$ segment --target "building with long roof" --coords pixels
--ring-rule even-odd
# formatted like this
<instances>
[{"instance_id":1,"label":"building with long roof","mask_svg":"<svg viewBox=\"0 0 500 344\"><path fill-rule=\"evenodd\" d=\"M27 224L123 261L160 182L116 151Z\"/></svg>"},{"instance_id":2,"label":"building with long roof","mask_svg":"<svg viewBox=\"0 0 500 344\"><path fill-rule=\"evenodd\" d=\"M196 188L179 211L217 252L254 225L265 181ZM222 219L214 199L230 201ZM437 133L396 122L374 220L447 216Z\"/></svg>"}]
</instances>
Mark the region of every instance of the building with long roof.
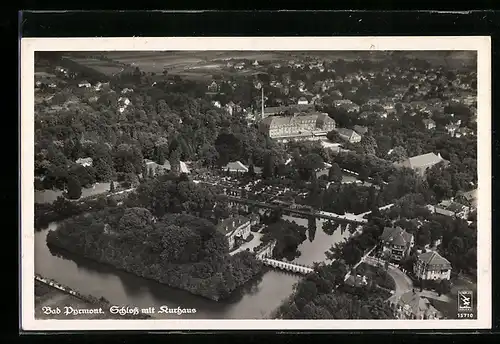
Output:
<instances>
[{"instance_id":1,"label":"building with long roof","mask_svg":"<svg viewBox=\"0 0 500 344\"><path fill-rule=\"evenodd\" d=\"M312 137L316 135L325 136L327 132L335 129L335 121L325 113L314 112L316 113L306 113L290 116L270 116L261 121L260 126L260 130L271 138L275 139Z\"/></svg>"},{"instance_id":2,"label":"building with long roof","mask_svg":"<svg viewBox=\"0 0 500 344\"><path fill-rule=\"evenodd\" d=\"M436 154L432 152L408 158L402 161L394 163L395 165L401 167L405 167L413 169L419 176L425 176L426 170L437 164L442 162L448 165L448 161L441 157L440 153Z\"/></svg>"}]
</instances>

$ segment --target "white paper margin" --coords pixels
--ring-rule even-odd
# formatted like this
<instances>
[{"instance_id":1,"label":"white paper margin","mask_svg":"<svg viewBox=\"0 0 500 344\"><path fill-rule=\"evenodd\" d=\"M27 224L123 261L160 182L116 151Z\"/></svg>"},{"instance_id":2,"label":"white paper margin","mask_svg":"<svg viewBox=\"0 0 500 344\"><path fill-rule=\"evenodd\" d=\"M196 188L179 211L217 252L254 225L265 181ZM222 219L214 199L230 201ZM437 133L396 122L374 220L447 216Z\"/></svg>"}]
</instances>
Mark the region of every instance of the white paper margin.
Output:
<instances>
[{"instance_id":1,"label":"white paper margin","mask_svg":"<svg viewBox=\"0 0 500 344\"><path fill-rule=\"evenodd\" d=\"M284 37L204 38L192 37L146 38L21 38L21 170L21 274L21 329L25 331L120 330L307 330L414 329L458 329L491 329L491 177L491 41L489 36L474 36L374 37ZM196 320L190 319L168 320L35 320L34 315L34 121L34 51L110 51L114 50L128 51L203 50L309 51L314 50L375 51L380 50L430 50L453 51L468 50L477 51L478 151L478 240L477 319L471 320L282 320Z\"/></svg>"}]
</instances>

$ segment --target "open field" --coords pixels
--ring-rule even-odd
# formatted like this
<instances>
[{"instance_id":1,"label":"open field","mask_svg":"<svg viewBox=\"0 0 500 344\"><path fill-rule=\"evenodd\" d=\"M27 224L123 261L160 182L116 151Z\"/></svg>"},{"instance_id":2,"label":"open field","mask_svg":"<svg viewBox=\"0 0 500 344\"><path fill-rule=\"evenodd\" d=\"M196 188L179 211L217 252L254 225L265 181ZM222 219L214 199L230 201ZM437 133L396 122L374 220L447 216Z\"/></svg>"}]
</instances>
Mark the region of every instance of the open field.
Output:
<instances>
[{"instance_id":1,"label":"open field","mask_svg":"<svg viewBox=\"0 0 500 344\"><path fill-rule=\"evenodd\" d=\"M348 61L360 59L369 59L373 61L379 61L389 57L392 52L380 51L310 51L306 52L300 51L114 51L102 52L70 52L71 60L81 65L95 70L106 75L114 75L123 71L125 66L139 67L143 72L160 74L166 69L169 74L198 79L211 78L213 73L222 74L228 73L220 71L230 59L238 60L279 61L283 62L295 59L323 59L335 61L341 59ZM434 66L449 66L455 68L475 63L476 56L475 52L461 51L431 51L414 51L410 52L404 52L400 54L410 58L417 58L426 60ZM253 72L248 70L235 72L241 76ZM104 56L112 61L100 60L97 56Z\"/></svg>"},{"instance_id":2,"label":"open field","mask_svg":"<svg viewBox=\"0 0 500 344\"><path fill-rule=\"evenodd\" d=\"M141 71L148 73L161 73L166 70L173 75L178 75L190 78L211 78L213 73L221 73L221 68L225 66L227 60L234 59L265 60L277 60L290 57L288 53L275 52L229 51L165 51L161 52L155 51L138 51L120 52L115 51L111 52L73 52L69 54L71 60L88 68L92 68L101 73L108 75L116 74L122 71L125 65L135 67L139 67ZM104 61L91 56L105 56L113 61ZM248 73L248 71L242 71L237 73L243 75Z\"/></svg>"},{"instance_id":3,"label":"open field","mask_svg":"<svg viewBox=\"0 0 500 344\"><path fill-rule=\"evenodd\" d=\"M105 75L109 75L110 76L118 74L122 72L126 67L119 63L111 61L105 61L100 59L87 57L83 57L67 56L68 59L77 64L94 70Z\"/></svg>"},{"instance_id":4,"label":"open field","mask_svg":"<svg viewBox=\"0 0 500 344\"><path fill-rule=\"evenodd\" d=\"M275 60L284 58L283 53L265 52L220 52L204 51L202 52L195 51L174 52L110 52L106 54L110 59L138 67L143 71L147 73L160 73L165 69L171 74L179 75L190 78L200 78L211 77L214 72L220 73L221 68L225 66L226 60L235 59L264 60ZM237 74L242 74L245 72L240 72Z\"/></svg>"}]
</instances>

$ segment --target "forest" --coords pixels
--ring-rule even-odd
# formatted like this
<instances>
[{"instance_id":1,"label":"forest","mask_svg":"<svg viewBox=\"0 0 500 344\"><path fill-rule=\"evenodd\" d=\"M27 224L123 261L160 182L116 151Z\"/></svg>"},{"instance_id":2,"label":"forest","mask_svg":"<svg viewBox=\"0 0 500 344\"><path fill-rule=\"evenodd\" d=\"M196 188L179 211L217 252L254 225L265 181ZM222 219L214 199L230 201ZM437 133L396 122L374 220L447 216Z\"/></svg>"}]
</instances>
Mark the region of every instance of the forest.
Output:
<instances>
[{"instance_id":1,"label":"forest","mask_svg":"<svg viewBox=\"0 0 500 344\"><path fill-rule=\"evenodd\" d=\"M220 300L227 297L236 289L261 272L262 265L250 252L241 252L232 256L228 255L229 248L225 237L216 231L213 224L207 220L184 214L171 214L156 218L148 209L136 207L131 208L113 207L67 219L59 224L57 230L50 232L47 237L48 244L99 262L104 263L140 276L214 300Z\"/></svg>"}]
</instances>

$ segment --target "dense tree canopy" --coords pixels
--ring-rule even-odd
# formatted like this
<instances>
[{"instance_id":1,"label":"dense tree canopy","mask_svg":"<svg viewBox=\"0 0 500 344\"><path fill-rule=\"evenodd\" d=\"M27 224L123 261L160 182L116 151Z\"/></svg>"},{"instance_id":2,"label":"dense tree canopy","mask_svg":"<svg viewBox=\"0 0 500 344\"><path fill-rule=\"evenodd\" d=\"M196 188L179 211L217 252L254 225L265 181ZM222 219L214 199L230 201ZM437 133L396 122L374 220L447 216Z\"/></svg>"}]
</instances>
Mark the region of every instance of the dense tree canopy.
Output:
<instances>
[{"instance_id":1,"label":"dense tree canopy","mask_svg":"<svg viewBox=\"0 0 500 344\"><path fill-rule=\"evenodd\" d=\"M228 255L228 244L224 236L216 231L212 223L189 215L169 215L156 220L146 208L119 208L109 208L70 219L61 223L57 230L49 233L47 239L49 244L92 259L115 266L141 276L153 279L165 284L216 300L226 297L234 290L257 274L262 269L260 264L250 252L242 252L232 256Z\"/></svg>"}]
</instances>

